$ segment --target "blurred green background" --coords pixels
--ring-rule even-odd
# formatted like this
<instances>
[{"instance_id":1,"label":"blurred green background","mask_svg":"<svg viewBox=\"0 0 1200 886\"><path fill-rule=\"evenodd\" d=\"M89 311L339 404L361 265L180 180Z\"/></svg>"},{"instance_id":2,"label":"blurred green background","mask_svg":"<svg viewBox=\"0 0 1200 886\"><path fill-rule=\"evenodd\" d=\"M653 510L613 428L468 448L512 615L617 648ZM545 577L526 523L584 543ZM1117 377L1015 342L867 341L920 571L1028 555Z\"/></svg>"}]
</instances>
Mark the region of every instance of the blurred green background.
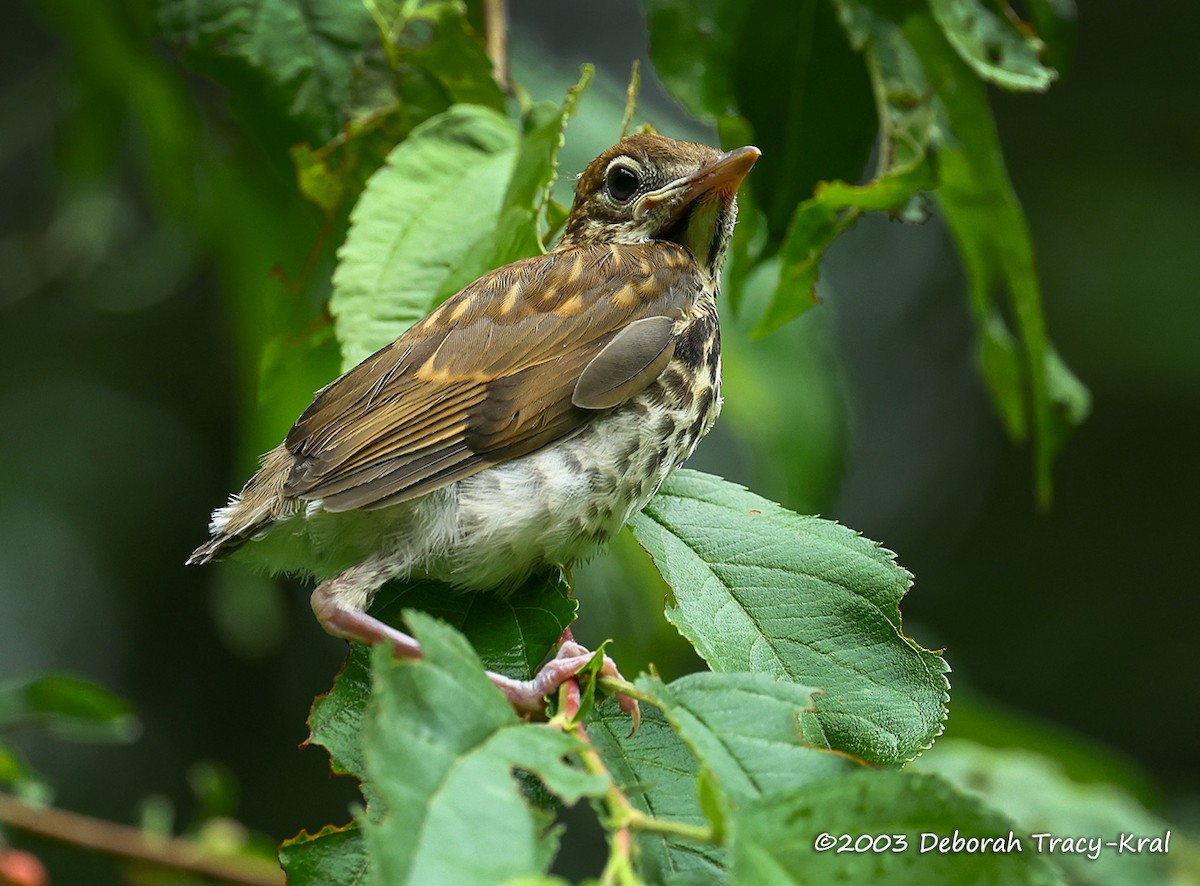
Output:
<instances>
[{"instance_id":1,"label":"blurred green background","mask_svg":"<svg viewBox=\"0 0 1200 886\"><path fill-rule=\"evenodd\" d=\"M312 696L328 689L345 647L319 631L300 586L265 579L239 566L185 570L185 555L204 538L207 518L336 368L325 349L289 369L287 390L258 390L255 380L265 345L327 294L331 265L318 210L299 199L284 146L254 141L230 114L224 91L186 69L156 34L147 2L9 3L0 40L0 635L0 681L49 669L72 669L132 699L143 720L138 742L112 746L58 743L31 732L13 740L55 787L57 804L113 820L134 821L149 797L169 799L180 828L197 814L188 768L207 760L229 768L241 796L225 810L274 840L348 818L355 785L329 776L323 752L299 749ZM1175 820L1196 821L1200 779L1195 628L1200 622L1195 563L1200 475L1195 432L1200 405L1200 257L1191 218L1200 199L1200 119L1194 95L1194 51L1183 36L1200 32L1200 8L1180 2L1130 10L1105 3L1082 9L1075 64L1046 96L993 95L1008 165L1033 230L1052 337L1094 396L1092 415L1058 458L1054 508L1036 512L1029 452L1006 441L974 369L972 333L955 254L939 221L909 227L870 217L831 249L822 276L823 303L779 334L754 342L746 334L769 287L769 269L752 277L741 317L726 316L726 413L690 465L740 482L795 509L838 519L895 550L917 580L903 607L908 632L927 646L943 647L954 670L949 734L1053 748L1063 759L1092 746L1077 773L1124 782ZM513 2L510 58L515 78L536 98L559 100L585 61L599 70L567 132L561 187L618 134L630 61L644 59L640 117L672 137L714 140L656 88L637 2L586 3ZM661 616L661 595L628 538L579 574L583 639L611 637L626 674L654 660L668 676L690 667L685 649ZM62 882L98 882L94 859L67 851L49 856ZM256 293L284 292L285 317Z\"/></svg>"}]
</instances>

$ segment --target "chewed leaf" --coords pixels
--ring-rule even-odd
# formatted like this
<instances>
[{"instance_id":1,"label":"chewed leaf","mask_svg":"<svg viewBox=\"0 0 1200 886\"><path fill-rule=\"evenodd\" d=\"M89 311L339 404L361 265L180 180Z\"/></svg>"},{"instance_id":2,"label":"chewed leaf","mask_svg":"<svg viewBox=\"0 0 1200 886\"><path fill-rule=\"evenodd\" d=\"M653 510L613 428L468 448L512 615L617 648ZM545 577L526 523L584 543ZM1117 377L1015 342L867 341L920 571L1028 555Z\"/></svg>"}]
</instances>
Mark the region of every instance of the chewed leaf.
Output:
<instances>
[{"instance_id":1,"label":"chewed leaf","mask_svg":"<svg viewBox=\"0 0 1200 886\"><path fill-rule=\"evenodd\" d=\"M532 773L566 804L604 791L607 780L569 764L564 758L580 748L576 738L547 726L521 722L503 695L491 684L462 634L422 613L410 610L406 617L422 645L423 659L397 663L386 648L377 648L373 658L374 688L363 737L367 770L379 802L363 824L375 882L492 885L513 877L545 874L557 843L544 813L529 806L513 769Z\"/></svg>"},{"instance_id":2,"label":"chewed leaf","mask_svg":"<svg viewBox=\"0 0 1200 886\"><path fill-rule=\"evenodd\" d=\"M715 671L755 671L821 690L813 702L830 747L876 765L898 764L914 757L940 733L947 697L946 663L939 654L924 649L903 634L898 606L912 578L883 547L831 521L797 515L730 482L686 469L669 479L642 513L632 520L633 531L673 590L666 614Z\"/></svg>"},{"instance_id":3,"label":"chewed leaf","mask_svg":"<svg viewBox=\"0 0 1200 886\"><path fill-rule=\"evenodd\" d=\"M1044 47L1038 38L1022 31L1012 22L979 0L930 0L930 9L951 44L963 59L980 77L1012 90L1045 91L1057 77L1057 71L1040 63L1040 56Z\"/></svg>"}]
</instances>

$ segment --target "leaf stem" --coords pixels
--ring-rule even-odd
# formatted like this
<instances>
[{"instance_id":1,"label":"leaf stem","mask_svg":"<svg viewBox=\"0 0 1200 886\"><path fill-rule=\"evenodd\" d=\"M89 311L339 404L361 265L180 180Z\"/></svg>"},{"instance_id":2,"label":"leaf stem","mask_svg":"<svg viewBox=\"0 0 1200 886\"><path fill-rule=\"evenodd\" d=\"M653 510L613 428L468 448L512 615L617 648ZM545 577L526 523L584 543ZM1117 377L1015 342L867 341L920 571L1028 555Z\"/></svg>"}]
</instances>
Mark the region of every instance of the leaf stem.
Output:
<instances>
[{"instance_id":1,"label":"leaf stem","mask_svg":"<svg viewBox=\"0 0 1200 886\"><path fill-rule=\"evenodd\" d=\"M609 814L609 824L614 831L612 843L613 852L600 883L622 883L626 880L608 878L610 868L614 869L613 877L620 875L621 853L629 851L631 831L638 831L678 837L702 843L715 844L719 842L711 827L657 818L637 809L617 785L598 752L590 741L582 723L574 719L580 707L580 692L577 680L570 680L563 684L559 714L551 721L552 725L574 734L584 745L578 753L583 766L591 774L603 776L608 784L604 799ZM661 700L621 678L606 676L600 679L606 691L614 692L661 707Z\"/></svg>"},{"instance_id":2,"label":"leaf stem","mask_svg":"<svg viewBox=\"0 0 1200 886\"><path fill-rule=\"evenodd\" d=\"M189 840L148 834L138 829L50 807L41 808L28 805L7 794L0 793L0 822L23 831L99 852L167 867L242 886L282 886L285 882L284 874L277 865L266 860L249 857L236 858L215 856Z\"/></svg>"}]
</instances>

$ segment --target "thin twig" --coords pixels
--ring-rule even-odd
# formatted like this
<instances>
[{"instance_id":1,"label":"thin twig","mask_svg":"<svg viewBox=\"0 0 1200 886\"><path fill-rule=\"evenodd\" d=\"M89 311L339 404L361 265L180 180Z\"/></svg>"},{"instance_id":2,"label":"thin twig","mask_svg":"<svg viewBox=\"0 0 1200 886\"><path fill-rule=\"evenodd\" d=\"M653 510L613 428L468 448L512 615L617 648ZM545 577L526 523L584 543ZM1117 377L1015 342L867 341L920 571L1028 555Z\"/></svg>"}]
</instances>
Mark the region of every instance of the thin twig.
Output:
<instances>
[{"instance_id":1,"label":"thin twig","mask_svg":"<svg viewBox=\"0 0 1200 886\"><path fill-rule=\"evenodd\" d=\"M486 52L493 65L493 74L497 83L504 92L509 92L508 68L506 0L484 0L484 12L486 39Z\"/></svg>"},{"instance_id":2,"label":"thin twig","mask_svg":"<svg viewBox=\"0 0 1200 886\"><path fill-rule=\"evenodd\" d=\"M640 59L633 59L629 83L627 89L625 110L621 126L620 137L625 138L629 133L629 129L636 113L636 103L640 88Z\"/></svg>"},{"instance_id":3,"label":"thin twig","mask_svg":"<svg viewBox=\"0 0 1200 886\"><path fill-rule=\"evenodd\" d=\"M9 795L0 793L0 822L23 831L99 852L159 865L243 886L284 886L284 873L273 863L260 859L218 857L187 840L149 834L138 829L50 807L34 807L21 802Z\"/></svg>"}]
</instances>

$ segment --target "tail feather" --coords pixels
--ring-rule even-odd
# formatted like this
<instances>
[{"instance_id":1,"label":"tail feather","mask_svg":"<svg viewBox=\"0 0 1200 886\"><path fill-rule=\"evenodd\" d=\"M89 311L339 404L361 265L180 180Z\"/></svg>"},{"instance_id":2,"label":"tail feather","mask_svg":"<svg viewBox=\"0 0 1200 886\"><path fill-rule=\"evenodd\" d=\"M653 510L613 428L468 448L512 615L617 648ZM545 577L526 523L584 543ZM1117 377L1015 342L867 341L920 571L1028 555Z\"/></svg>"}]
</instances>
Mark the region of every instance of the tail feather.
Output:
<instances>
[{"instance_id":1,"label":"tail feather","mask_svg":"<svg viewBox=\"0 0 1200 886\"><path fill-rule=\"evenodd\" d=\"M240 494L231 497L227 505L214 511L210 525L211 538L195 550L186 561L187 565L204 564L228 555L252 539L265 533L275 521L287 515L296 506L281 491L291 465L291 458L285 446L281 445L264 456L260 470L249 480Z\"/></svg>"},{"instance_id":2,"label":"tail feather","mask_svg":"<svg viewBox=\"0 0 1200 886\"><path fill-rule=\"evenodd\" d=\"M202 565L223 557L231 553L250 539L246 536L222 533L213 537L193 551L185 562L185 565Z\"/></svg>"}]
</instances>

